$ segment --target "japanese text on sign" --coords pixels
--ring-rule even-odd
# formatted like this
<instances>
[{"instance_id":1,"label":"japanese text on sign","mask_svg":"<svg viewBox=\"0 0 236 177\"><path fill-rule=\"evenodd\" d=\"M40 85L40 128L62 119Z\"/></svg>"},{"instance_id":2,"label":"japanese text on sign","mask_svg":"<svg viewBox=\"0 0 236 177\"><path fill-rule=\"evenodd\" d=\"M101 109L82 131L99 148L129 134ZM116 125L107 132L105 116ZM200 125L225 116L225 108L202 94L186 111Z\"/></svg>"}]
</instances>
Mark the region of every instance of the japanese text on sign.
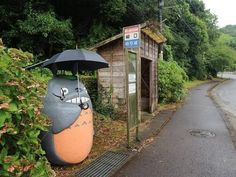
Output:
<instances>
[{"instance_id":1,"label":"japanese text on sign","mask_svg":"<svg viewBox=\"0 0 236 177\"><path fill-rule=\"evenodd\" d=\"M126 27L123 29L124 33L124 48L137 48L139 47L140 39L140 30L139 25L137 25L133 26Z\"/></svg>"}]
</instances>

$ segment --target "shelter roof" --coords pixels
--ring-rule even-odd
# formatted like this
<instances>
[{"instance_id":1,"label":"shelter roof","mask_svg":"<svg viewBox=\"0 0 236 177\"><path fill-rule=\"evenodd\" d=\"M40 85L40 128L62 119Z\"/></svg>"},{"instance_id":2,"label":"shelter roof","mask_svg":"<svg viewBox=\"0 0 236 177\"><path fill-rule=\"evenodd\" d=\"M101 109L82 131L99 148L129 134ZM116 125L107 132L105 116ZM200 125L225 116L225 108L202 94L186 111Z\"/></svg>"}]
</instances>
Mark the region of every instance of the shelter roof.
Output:
<instances>
[{"instance_id":1,"label":"shelter roof","mask_svg":"<svg viewBox=\"0 0 236 177\"><path fill-rule=\"evenodd\" d=\"M158 27L159 25L156 23L151 22L147 22L142 24L141 25L141 32L145 34L155 41L155 42L159 44L164 43L165 43L167 39L159 32ZM88 48L90 50L96 50L98 48L107 44L123 37L123 33L119 33L119 34L113 36L94 45Z\"/></svg>"}]
</instances>

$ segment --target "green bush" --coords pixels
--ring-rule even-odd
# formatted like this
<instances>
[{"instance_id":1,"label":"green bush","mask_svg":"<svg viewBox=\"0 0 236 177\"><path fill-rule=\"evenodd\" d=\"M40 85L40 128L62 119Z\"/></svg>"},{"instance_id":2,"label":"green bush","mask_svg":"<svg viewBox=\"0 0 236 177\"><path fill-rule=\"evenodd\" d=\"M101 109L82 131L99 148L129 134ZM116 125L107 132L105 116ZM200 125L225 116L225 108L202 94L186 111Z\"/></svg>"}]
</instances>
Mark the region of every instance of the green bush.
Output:
<instances>
[{"instance_id":1,"label":"green bush","mask_svg":"<svg viewBox=\"0 0 236 177\"><path fill-rule=\"evenodd\" d=\"M45 85L37 81L33 75L29 71L25 71L22 67L27 65L32 57L32 54L15 49L6 49L1 42L0 45L0 119L0 176L12 177L15 176L23 176L44 177L53 175L51 169L45 157L43 156L45 153L41 148L40 141L38 137L41 130L46 130L45 128L48 124L47 119L40 113L41 103L40 95L45 91Z\"/></svg>"},{"instance_id":2,"label":"green bush","mask_svg":"<svg viewBox=\"0 0 236 177\"><path fill-rule=\"evenodd\" d=\"M97 77L94 75L82 75L81 74L80 79L85 86L88 92L91 99L92 103L95 103L97 99L98 95L97 81Z\"/></svg>"},{"instance_id":3,"label":"green bush","mask_svg":"<svg viewBox=\"0 0 236 177\"><path fill-rule=\"evenodd\" d=\"M109 116L112 117L114 110L114 108L111 102L111 90L108 91L101 87L100 86L99 93L98 92L97 82L97 78L95 75L91 75L87 76L86 75L82 75L80 78L80 79L84 84L87 89L89 94L92 101L93 107L95 111L105 116Z\"/></svg>"},{"instance_id":4,"label":"green bush","mask_svg":"<svg viewBox=\"0 0 236 177\"><path fill-rule=\"evenodd\" d=\"M158 68L159 76L159 84L158 88L159 94L159 102L162 103L169 103L176 102L181 100L185 94L184 84L185 82L188 78L185 72L175 61L171 60L172 61L160 61L159 64L159 70Z\"/></svg>"},{"instance_id":5,"label":"green bush","mask_svg":"<svg viewBox=\"0 0 236 177\"><path fill-rule=\"evenodd\" d=\"M112 105L111 99L112 89L107 90L101 87L100 86L99 92L96 99L94 103L94 105L96 112L97 112L105 116L109 116L110 118L114 118L113 116L114 110L113 103Z\"/></svg>"}]
</instances>

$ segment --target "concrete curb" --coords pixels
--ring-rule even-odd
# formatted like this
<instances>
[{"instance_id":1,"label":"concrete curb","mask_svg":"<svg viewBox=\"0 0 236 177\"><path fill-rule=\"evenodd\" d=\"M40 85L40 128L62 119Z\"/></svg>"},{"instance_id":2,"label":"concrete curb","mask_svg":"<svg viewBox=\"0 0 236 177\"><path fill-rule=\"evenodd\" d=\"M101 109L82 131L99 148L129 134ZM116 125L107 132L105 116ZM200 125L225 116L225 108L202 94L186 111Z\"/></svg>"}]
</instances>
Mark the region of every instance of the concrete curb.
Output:
<instances>
[{"instance_id":1,"label":"concrete curb","mask_svg":"<svg viewBox=\"0 0 236 177\"><path fill-rule=\"evenodd\" d=\"M227 129L228 129L232 140L235 148L236 150L236 131L232 125L231 122L232 117L236 117L229 112L223 109L221 105L221 101L219 99L215 94L216 90L222 85L229 81L229 79L226 80L224 80L218 83L211 88L210 88L208 92L209 96L212 100L215 105L216 105L217 109L219 112L226 125Z\"/></svg>"}]
</instances>

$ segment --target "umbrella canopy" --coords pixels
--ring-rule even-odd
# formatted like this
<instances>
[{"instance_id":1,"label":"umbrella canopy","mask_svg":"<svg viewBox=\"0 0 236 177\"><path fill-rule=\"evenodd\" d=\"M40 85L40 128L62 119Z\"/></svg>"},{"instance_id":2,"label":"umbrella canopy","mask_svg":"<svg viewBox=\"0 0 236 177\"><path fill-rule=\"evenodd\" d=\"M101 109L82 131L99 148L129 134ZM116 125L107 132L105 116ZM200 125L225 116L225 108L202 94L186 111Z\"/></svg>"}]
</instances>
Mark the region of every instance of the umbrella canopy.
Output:
<instances>
[{"instance_id":1,"label":"umbrella canopy","mask_svg":"<svg viewBox=\"0 0 236 177\"><path fill-rule=\"evenodd\" d=\"M100 55L95 52L89 51L82 49L73 49L69 50L66 50L53 56L41 66L46 67L53 71L58 70L63 70L75 72L82 71L89 71L107 67L109 66L107 62Z\"/></svg>"}]
</instances>

